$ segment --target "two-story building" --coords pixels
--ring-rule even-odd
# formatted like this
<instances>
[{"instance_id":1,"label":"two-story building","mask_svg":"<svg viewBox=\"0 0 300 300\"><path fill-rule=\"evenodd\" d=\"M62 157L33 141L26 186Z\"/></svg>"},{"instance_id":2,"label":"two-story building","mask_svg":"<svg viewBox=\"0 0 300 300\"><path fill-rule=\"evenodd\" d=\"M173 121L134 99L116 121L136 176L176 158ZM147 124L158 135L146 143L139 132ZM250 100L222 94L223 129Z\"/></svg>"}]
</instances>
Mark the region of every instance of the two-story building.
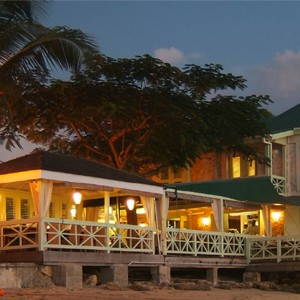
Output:
<instances>
[{"instance_id":1,"label":"two-story building","mask_svg":"<svg viewBox=\"0 0 300 300\"><path fill-rule=\"evenodd\" d=\"M300 236L300 230L300 126L300 104L270 120L269 126L271 133L268 137L259 137L246 141L269 158L270 164L261 164L256 161L250 161L238 154L234 155L209 153L201 155L190 168L174 172L170 169L160 174L157 180L168 185L169 206L168 223L169 228L182 228L198 230L207 230L243 233L246 227L255 221L259 228L259 234L269 236Z\"/></svg>"},{"instance_id":2,"label":"two-story building","mask_svg":"<svg viewBox=\"0 0 300 300\"><path fill-rule=\"evenodd\" d=\"M21 285L29 276L33 276L39 266L50 266L57 284L68 286L81 286L83 269L93 266L101 269L101 282L120 281L124 287L128 285L128 268L144 266L152 268L151 274L159 282L169 282L172 268L206 268L208 277L216 284L219 268L247 268L253 262L278 262L300 259L300 176L300 146L300 104L273 119L270 124L271 134L264 138L258 137L250 141L260 151L264 151L270 159L270 165L264 165L255 161L249 162L240 156L205 154L190 169L173 172L169 170L153 181L90 161L69 156L40 151L0 164L0 282L2 287L15 287ZM258 227L257 235L245 234L243 227L252 223Z\"/></svg>"}]
</instances>

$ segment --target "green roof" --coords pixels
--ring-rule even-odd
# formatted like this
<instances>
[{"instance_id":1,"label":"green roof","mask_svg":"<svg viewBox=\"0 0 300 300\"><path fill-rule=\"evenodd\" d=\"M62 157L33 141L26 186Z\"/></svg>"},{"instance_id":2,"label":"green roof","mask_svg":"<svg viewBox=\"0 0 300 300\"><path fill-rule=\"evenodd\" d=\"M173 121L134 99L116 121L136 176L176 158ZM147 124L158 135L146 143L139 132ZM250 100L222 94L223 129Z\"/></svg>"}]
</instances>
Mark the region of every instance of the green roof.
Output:
<instances>
[{"instance_id":1,"label":"green roof","mask_svg":"<svg viewBox=\"0 0 300 300\"><path fill-rule=\"evenodd\" d=\"M290 130L292 130L295 128L300 128L300 104L298 104L290 109L275 117L270 120L268 126L271 132L274 133L282 132Z\"/></svg>"},{"instance_id":2,"label":"green roof","mask_svg":"<svg viewBox=\"0 0 300 300\"><path fill-rule=\"evenodd\" d=\"M279 195L271 182L271 177L267 176L260 177L253 177L218 180L197 182L173 184L168 185L169 188L175 188L179 192L191 192L216 196L242 201L246 201L264 204L272 204L276 203L296 205L300 205L300 197L292 198Z\"/></svg>"}]
</instances>

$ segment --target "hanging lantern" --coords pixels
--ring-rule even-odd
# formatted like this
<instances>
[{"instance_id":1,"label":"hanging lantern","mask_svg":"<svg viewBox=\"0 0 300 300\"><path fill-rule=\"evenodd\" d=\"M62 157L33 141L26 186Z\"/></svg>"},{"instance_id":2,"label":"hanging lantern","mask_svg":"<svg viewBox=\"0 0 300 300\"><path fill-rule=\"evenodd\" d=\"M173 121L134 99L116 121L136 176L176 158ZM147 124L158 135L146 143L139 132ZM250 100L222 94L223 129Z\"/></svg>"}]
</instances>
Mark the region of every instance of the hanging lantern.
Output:
<instances>
[{"instance_id":1,"label":"hanging lantern","mask_svg":"<svg viewBox=\"0 0 300 300\"><path fill-rule=\"evenodd\" d=\"M127 199L126 203L128 210L132 211L134 209L135 205L135 200L131 198L129 199Z\"/></svg>"},{"instance_id":2,"label":"hanging lantern","mask_svg":"<svg viewBox=\"0 0 300 300\"><path fill-rule=\"evenodd\" d=\"M73 196L74 203L77 205L79 205L81 203L82 195L80 192L74 192L72 196Z\"/></svg>"}]
</instances>

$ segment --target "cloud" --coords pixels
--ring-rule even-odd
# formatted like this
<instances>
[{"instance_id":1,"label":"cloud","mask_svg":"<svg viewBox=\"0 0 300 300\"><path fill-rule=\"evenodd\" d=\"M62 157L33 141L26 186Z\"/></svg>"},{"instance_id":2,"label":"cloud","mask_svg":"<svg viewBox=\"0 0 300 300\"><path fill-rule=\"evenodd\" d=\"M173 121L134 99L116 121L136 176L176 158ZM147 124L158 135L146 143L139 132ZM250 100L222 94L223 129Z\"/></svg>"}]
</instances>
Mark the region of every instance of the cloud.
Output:
<instances>
[{"instance_id":1,"label":"cloud","mask_svg":"<svg viewBox=\"0 0 300 300\"><path fill-rule=\"evenodd\" d=\"M180 65L188 63L195 63L204 56L199 52L195 52L190 54L186 54L181 50L174 47L169 47L171 48L161 48L154 50L154 57L159 59L165 62L169 63L173 65Z\"/></svg>"},{"instance_id":2,"label":"cloud","mask_svg":"<svg viewBox=\"0 0 300 300\"><path fill-rule=\"evenodd\" d=\"M253 87L255 87L255 90L262 94L269 94L274 103L270 105L269 109L275 113L280 113L297 104L300 103L300 52L296 52L288 50L276 54L271 65L252 67L251 74ZM248 85L249 87L249 80Z\"/></svg>"},{"instance_id":3,"label":"cloud","mask_svg":"<svg viewBox=\"0 0 300 300\"><path fill-rule=\"evenodd\" d=\"M186 61L186 58L183 52L180 50L174 47L170 47L172 48L161 48L154 50L154 57L155 57L165 62L167 62L174 65L187 62Z\"/></svg>"}]
</instances>

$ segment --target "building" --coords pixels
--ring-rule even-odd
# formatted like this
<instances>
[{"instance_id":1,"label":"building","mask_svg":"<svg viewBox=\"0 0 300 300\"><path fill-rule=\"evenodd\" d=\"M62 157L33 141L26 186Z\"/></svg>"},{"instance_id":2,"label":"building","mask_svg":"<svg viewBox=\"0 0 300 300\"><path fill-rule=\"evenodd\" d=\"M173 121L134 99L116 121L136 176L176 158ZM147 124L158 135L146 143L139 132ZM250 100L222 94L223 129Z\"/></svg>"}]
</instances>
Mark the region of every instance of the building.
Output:
<instances>
[{"instance_id":1,"label":"building","mask_svg":"<svg viewBox=\"0 0 300 300\"><path fill-rule=\"evenodd\" d=\"M299 154L300 146L300 104L274 118L269 123L271 134L267 137L259 137L248 140L257 150L266 154L270 161L268 165L254 161L250 161L237 154L225 154L219 155L212 153L202 155L190 169L173 172L169 169L155 179L168 185L169 207L168 223L170 227L200 230L211 230L230 231L241 233L254 219L259 227L259 234L266 236L300 236L300 228L300 158Z\"/></svg>"},{"instance_id":2,"label":"building","mask_svg":"<svg viewBox=\"0 0 300 300\"><path fill-rule=\"evenodd\" d=\"M272 263L279 265L285 271L289 270L283 262L293 262L292 269L300 271L297 261L300 257L300 199L299 156L300 131L297 117L300 109L299 105L274 119L270 125L272 132L268 137L251 140L257 148L266 153L270 159L270 165L263 165L254 161L250 163L237 155L219 157L211 153L199 159L191 169L161 175L160 183L90 161L69 156L40 151L0 164L0 283L2 287L19 287L28 276L33 276L40 267L50 267L57 284L67 286L81 286L84 268L99 267L102 282L119 281L125 288L128 283L128 269L136 267L149 267L154 281L169 282L173 268L201 268L207 270L207 278L216 284L219 268L242 268L245 274L263 272L268 262L269 269L279 270ZM259 228L257 234L252 235L243 233L244 225L253 223Z\"/></svg>"}]
</instances>

